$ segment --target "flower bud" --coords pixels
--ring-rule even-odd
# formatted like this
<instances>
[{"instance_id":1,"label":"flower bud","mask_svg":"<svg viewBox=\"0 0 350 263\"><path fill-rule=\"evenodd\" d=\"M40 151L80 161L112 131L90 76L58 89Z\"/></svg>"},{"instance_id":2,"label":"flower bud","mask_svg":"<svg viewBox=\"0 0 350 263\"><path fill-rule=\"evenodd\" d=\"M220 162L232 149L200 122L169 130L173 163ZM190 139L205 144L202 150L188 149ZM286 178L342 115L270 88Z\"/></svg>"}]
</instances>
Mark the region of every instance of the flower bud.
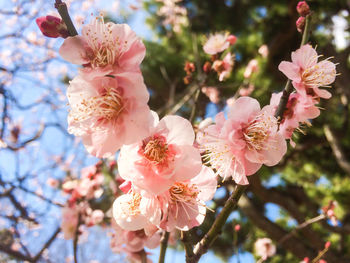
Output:
<instances>
[{"instance_id":1,"label":"flower bud","mask_svg":"<svg viewBox=\"0 0 350 263\"><path fill-rule=\"evenodd\" d=\"M237 226L236 224L234 228L235 232L238 232L241 228L240 224L237 224Z\"/></svg>"},{"instance_id":2,"label":"flower bud","mask_svg":"<svg viewBox=\"0 0 350 263\"><path fill-rule=\"evenodd\" d=\"M44 35L48 37L55 38L60 37L67 38L69 35L69 33L65 23L59 18L58 17L47 15L49 16L44 17L40 17L36 19L36 22L39 28L43 34Z\"/></svg>"},{"instance_id":3,"label":"flower bud","mask_svg":"<svg viewBox=\"0 0 350 263\"><path fill-rule=\"evenodd\" d=\"M203 66L203 71L207 74L209 74L211 70L211 66L212 66L210 62L208 60Z\"/></svg>"},{"instance_id":4,"label":"flower bud","mask_svg":"<svg viewBox=\"0 0 350 263\"><path fill-rule=\"evenodd\" d=\"M231 44L229 45L234 45L236 43L237 39L237 37L233 35L229 35L227 38L227 41Z\"/></svg>"},{"instance_id":5,"label":"flower bud","mask_svg":"<svg viewBox=\"0 0 350 263\"><path fill-rule=\"evenodd\" d=\"M301 32L299 33L303 32L305 25L305 17L299 17L297 21L296 22L296 27L298 31L299 32Z\"/></svg>"},{"instance_id":6,"label":"flower bud","mask_svg":"<svg viewBox=\"0 0 350 263\"><path fill-rule=\"evenodd\" d=\"M185 77L184 76L183 82L184 80L184 84L188 85L191 81L192 83L192 76L188 75Z\"/></svg>"},{"instance_id":7,"label":"flower bud","mask_svg":"<svg viewBox=\"0 0 350 263\"><path fill-rule=\"evenodd\" d=\"M186 71L187 75L189 75L194 72L196 68L195 67L194 63L190 62L187 61L185 64L184 70Z\"/></svg>"},{"instance_id":8,"label":"flower bud","mask_svg":"<svg viewBox=\"0 0 350 263\"><path fill-rule=\"evenodd\" d=\"M331 246L331 242L329 241L328 240L325 244L325 249L327 249Z\"/></svg>"},{"instance_id":9,"label":"flower bud","mask_svg":"<svg viewBox=\"0 0 350 263\"><path fill-rule=\"evenodd\" d=\"M300 1L297 5L296 9L300 16L304 17L308 15L310 13L310 9L308 3L307 5L306 1Z\"/></svg>"}]
</instances>

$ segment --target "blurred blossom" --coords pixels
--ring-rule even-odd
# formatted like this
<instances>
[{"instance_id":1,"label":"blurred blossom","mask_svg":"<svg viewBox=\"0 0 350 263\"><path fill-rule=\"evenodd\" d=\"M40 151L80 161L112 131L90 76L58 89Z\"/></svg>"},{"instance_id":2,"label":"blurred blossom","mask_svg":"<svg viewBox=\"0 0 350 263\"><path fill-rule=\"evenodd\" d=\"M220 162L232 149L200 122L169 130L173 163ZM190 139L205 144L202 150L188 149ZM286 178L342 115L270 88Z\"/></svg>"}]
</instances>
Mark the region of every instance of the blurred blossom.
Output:
<instances>
[{"instance_id":1,"label":"blurred blossom","mask_svg":"<svg viewBox=\"0 0 350 263\"><path fill-rule=\"evenodd\" d=\"M242 96L248 96L254 91L255 87L253 84L248 84L250 85L246 88L241 88L239 91L239 95Z\"/></svg>"},{"instance_id":2,"label":"blurred blossom","mask_svg":"<svg viewBox=\"0 0 350 263\"><path fill-rule=\"evenodd\" d=\"M276 246L273 244L271 239L267 238L261 238L257 240L254 245L256 254L262 258L264 260L265 260L269 257L273 256L276 252Z\"/></svg>"},{"instance_id":3,"label":"blurred blossom","mask_svg":"<svg viewBox=\"0 0 350 263\"><path fill-rule=\"evenodd\" d=\"M209 99L211 102L216 104L220 102L220 94L219 90L215 87L203 87L201 90Z\"/></svg>"},{"instance_id":4,"label":"blurred blossom","mask_svg":"<svg viewBox=\"0 0 350 263\"><path fill-rule=\"evenodd\" d=\"M48 178L46 182L47 184L48 185L53 188L58 188L59 184L59 181L56 179L52 178Z\"/></svg>"},{"instance_id":5,"label":"blurred blossom","mask_svg":"<svg viewBox=\"0 0 350 263\"><path fill-rule=\"evenodd\" d=\"M250 60L245 70L244 74L244 78L249 78L251 77L253 73L257 72L259 70L258 61L255 59L251 59L253 60Z\"/></svg>"},{"instance_id":6,"label":"blurred blossom","mask_svg":"<svg viewBox=\"0 0 350 263\"><path fill-rule=\"evenodd\" d=\"M230 46L230 42L228 40L228 33L217 33L213 35L210 35L203 47L204 52L210 55L214 55L221 52L225 50Z\"/></svg>"},{"instance_id":7,"label":"blurred blossom","mask_svg":"<svg viewBox=\"0 0 350 263\"><path fill-rule=\"evenodd\" d=\"M258 53L264 58L266 58L268 56L269 50L267 45L265 44L263 45L259 48Z\"/></svg>"}]
</instances>

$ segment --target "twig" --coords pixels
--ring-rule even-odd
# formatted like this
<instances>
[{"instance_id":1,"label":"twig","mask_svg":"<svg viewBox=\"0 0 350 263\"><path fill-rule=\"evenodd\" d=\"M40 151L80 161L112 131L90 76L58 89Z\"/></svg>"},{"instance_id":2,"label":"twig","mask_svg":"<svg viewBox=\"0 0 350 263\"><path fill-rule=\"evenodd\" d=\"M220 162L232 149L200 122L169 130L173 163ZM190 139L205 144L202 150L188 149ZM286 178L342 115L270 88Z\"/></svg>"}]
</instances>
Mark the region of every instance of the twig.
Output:
<instances>
[{"instance_id":1,"label":"twig","mask_svg":"<svg viewBox=\"0 0 350 263\"><path fill-rule=\"evenodd\" d=\"M282 238L278 243L281 244L297 233L300 230L306 227L311 224L315 223L326 218L327 217L323 214L322 214L318 216L310 219L299 225L295 228L289 233Z\"/></svg>"},{"instance_id":2,"label":"twig","mask_svg":"<svg viewBox=\"0 0 350 263\"><path fill-rule=\"evenodd\" d=\"M144 249L143 250L142 249L140 253L141 259L141 263L147 263L147 255Z\"/></svg>"},{"instance_id":3,"label":"twig","mask_svg":"<svg viewBox=\"0 0 350 263\"><path fill-rule=\"evenodd\" d=\"M61 230L60 227L58 227L51 237L44 245L42 248L33 259L33 262L35 262L39 260L42 254L45 250L46 249L48 248L55 239Z\"/></svg>"},{"instance_id":4,"label":"twig","mask_svg":"<svg viewBox=\"0 0 350 263\"><path fill-rule=\"evenodd\" d=\"M161 239L160 250L159 258L158 263L164 263L166 251L168 243L169 236L169 232L165 231L164 231Z\"/></svg>"},{"instance_id":5,"label":"twig","mask_svg":"<svg viewBox=\"0 0 350 263\"><path fill-rule=\"evenodd\" d=\"M75 234L73 242L73 251L74 259L74 263L78 263L77 256L78 243L79 235L79 229L81 222L80 223L81 219L81 215L79 212L78 217L78 222L76 227Z\"/></svg>"},{"instance_id":6,"label":"twig","mask_svg":"<svg viewBox=\"0 0 350 263\"><path fill-rule=\"evenodd\" d=\"M290 80L289 79L286 83L284 90L277 109L275 115L276 118L281 121L283 118L283 114L287 105L288 101L290 95L293 90L293 87ZM306 22L302 37L301 46L305 45L307 42L309 38L310 29L311 25L310 20L311 20L311 16L309 14L306 18Z\"/></svg>"},{"instance_id":7,"label":"twig","mask_svg":"<svg viewBox=\"0 0 350 263\"><path fill-rule=\"evenodd\" d=\"M248 186L244 185L237 185L235 189L230 197L226 202L224 207L216 218L211 228L205 235L196 245L194 249L194 254L186 263L191 263L198 262L200 258L203 254L207 252L210 246L215 240L221 231L222 226L224 225L227 219L231 213L237 206L240 198Z\"/></svg>"},{"instance_id":8,"label":"twig","mask_svg":"<svg viewBox=\"0 0 350 263\"><path fill-rule=\"evenodd\" d=\"M60 0L56 0L55 3L55 7L60 15L62 19L65 23L67 27L70 36L74 36L78 35L78 34L70 17L66 3L65 3Z\"/></svg>"},{"instance_id":9,"label":"twig","mask_svg":"<svg viewBox=\"0 0 350 263\"><path fill-rule=\"evenodd\" d=\"M181 240L184 246L185 250L186 257L186 261L192 257L193 255L193 247L190 241L191 241L190 236L190 232L186 231L181 231Z\"/></svg>"}]
</instances>

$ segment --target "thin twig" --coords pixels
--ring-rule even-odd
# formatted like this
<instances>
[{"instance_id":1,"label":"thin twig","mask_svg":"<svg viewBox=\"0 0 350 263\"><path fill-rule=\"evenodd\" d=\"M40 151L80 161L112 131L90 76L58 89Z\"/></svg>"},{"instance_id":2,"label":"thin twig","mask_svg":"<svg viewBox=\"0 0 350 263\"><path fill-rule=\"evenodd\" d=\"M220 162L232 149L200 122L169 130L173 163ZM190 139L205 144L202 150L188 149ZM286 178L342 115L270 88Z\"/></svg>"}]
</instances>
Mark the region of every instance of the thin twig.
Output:
<instances>
[{"instance_id":1,"label":"thin twig","mask_svg":"<svg viewBox=\"0 0 350 263\"><path fill-rule=\"evenodd\" d=\"M315 223L322 220L326 218L327 217L323 214L322 214L318 216L310 219L306 221L299 225L295 228L289 233L282 238L278 243L281 244L290 238L294 235L300 230L306 227L311 224Z\"/></svg>"},{"instance_id":2,"label":"thin twig","mask_svg":"<svg viewBox=\"0 0 350 263\"><path fill-rule=\"evenodd\" d=\"M76 227L75 234L73 242L73 251L74 259L74 263L78 263L77 256L78 245L79 233L79 229L81 222L80 223L81 219L81 215L79 212L78 217L78 222Z\"/></svg>"},{"instance_id":3,"label":"thin twig","mask_svg":"<svg viewBox=\"0 0 350 263\"><path fill-rule=\"evenodd\" d=\"M226 201L225 205L219 214L216 218L211 228L205 235L196 245L194 249L194 254L186 263L191 263L198 262L201 256L207 252L210 246L215 240L220 233L222 227L231 213L237 206L240 198L248 186L245 185L237 185L230 198Z\"/></svg>"},{"instance_id":4,"label":"thin twig","mask_svg":"<svg viewBox=\"0 0 350 263\"><path fill-rule=\"evenodd\" d=\"M164 263L166 251L168 243L169 236L169 232L165 231L164 231L161 239L160 250L159 258L158 263Z\"/></svg>"},{"instance_id":5,"label":"thin twig","mask_svg":"<svg viewBox=\"0 0 350 263\"><path fill-rule=\"evenodd\" d=\"M66 3L61 1L62 0L56 0L55 3L55 7L60 15L62 19L65 23L67 27L70 36L74 36L78 35L78 34L70 17Z\"/></svg>"},{"instance_id":6,"label":"thin twig","mask_svg":"<svg viewBox=\"0 0 350 263\"><path fill-rule=\"evenodd\" d=\"M184 246L185 250L186 257L186 261L193 256L193 247L191 243L190 232L186 231L181 231L181 240Z\"/></svg>"}]
</instances>

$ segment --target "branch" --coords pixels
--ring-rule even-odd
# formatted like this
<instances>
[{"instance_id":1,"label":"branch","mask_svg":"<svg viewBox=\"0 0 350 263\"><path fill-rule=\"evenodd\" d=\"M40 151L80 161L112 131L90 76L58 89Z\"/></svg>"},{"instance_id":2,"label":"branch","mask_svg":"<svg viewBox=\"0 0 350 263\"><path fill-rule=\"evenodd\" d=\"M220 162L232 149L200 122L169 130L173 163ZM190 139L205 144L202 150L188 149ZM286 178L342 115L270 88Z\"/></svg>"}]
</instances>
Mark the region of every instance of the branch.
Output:
<instances>
[{"instance_id":1,"label":"branch","mask_svg":"<svg viewBox=\"0 0 350 263\"><path fill-rule=\"evenodd\" d=\"M165 231L164 231L161 239L160 250L159 258L158 263L164 263L166 251L168 243L169 236L169 232Z\"/></svg>"},{"instance_id":2,"label":"branch","mask_svg":"<svg viewBox=\"0 0 350 263\"><path fill-rule=\"evenodd\" d=\"M65 23L69 32L70 36L74 36L78 35L78 34L70 17L66 4L60 0L56 0L55 5L55 7L60 15L62 19Z\"/></svg>"},{"instance_id":3,"label":"branch","mask_svg":"<svg viewBox=\"0 0 350 263\"><path fill-rule=\"evenodd\" d=\"M33 262L35 262L39 260L42 254L45 250L46 249L50 246L53 241L54 241L61 230L60 227L58 227L51 237L44 245L40 251L38 253L33 259Z\"/></svg>"},{"instance_id":4,"label":"branch","mask_svg":"<svg viewBox=\"0 0 350 263\"><path fill-rule=\"evenodd\" d=\"M248 186L244 185L237 185L235 189L230 197L226 202L224 207L216 218L212 226L202 239L197 243L194 249L194 255L186 261L190 263L198 262L201 256L207 252L210 246L215 240L220 233L223 226L231 213L238 205L238 201Z\"/></svg>"},{"instance_id":5,"label":"branch","mask_svg":"<svg viewBox=\"0 0 350 263\"><path fill-rule=\"evenodd\" d=\"M185 250L186 257L186 261L188 261L194 255L193 252L193 247L191 243L190 232L188 231L181 231L181 240L184 246Z\"/></svg>"},{"instance_id":6,"label":"branch","mask_svg":"<svg viewBox=\"0 0 350 263\"><path fill-rule=\"evenodd\" d=\"M347 173L350 174L350 163L347 159L345 154L338 139L334 134L334 132L330 129L329 125L324 125L324 127L323 127L325 135L332 149L332 150L337 162L342 169Z\"/></svg>"}]
</instances>

